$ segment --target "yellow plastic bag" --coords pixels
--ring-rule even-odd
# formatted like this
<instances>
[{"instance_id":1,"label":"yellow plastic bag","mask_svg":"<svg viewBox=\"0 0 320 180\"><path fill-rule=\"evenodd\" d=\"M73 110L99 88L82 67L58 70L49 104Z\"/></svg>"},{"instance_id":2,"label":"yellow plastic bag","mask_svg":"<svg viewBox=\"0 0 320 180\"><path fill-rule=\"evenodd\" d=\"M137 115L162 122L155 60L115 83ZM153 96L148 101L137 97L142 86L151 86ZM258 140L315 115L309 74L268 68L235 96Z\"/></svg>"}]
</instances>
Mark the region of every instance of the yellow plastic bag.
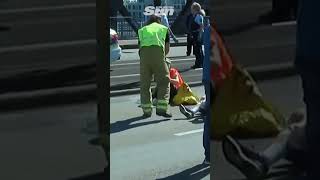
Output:
<instances>
[{"instance_id":1,"label":"yellow plastic bag","mask_svg":"<svg viewBox=\"0 0 320 180\"><path fill-rule=\"evenodd\" d=\"M231 72L231 73L225 80L217 92L214 103L211 107L211 138L215 139L219 139L228 134L238 138L257 138L275 136L280 132L285 123L284 117L272 106L263 99L261 94L258 89L257 85L247 71L236 64Z\"/></svg>"},{"instance_id":2,"label":"yellow plastic bag","mask_svg":"<svg viewBox=\"0 0 320 180\"><path fill-rule=\"evenodd\" d=\"M173 99L174 106L175 105L182 105L180 104L189 105L194 105L198 104L200 100L199 99L192 91L190 87L185 83L184 82L178 90L177 94Z\"/></svg>"}]
</instances>

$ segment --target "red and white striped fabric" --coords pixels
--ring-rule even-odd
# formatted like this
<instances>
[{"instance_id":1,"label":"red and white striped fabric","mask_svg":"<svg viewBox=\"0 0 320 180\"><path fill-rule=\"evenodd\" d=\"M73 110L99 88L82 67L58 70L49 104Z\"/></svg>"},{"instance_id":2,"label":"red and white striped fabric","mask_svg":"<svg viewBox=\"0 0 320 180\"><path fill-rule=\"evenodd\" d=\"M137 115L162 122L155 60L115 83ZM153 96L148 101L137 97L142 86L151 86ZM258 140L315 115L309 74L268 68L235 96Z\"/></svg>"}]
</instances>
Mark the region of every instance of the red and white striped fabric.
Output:
<instances>
[{"instance_id":1,"label":"red and white striped fabric","mask_svg":"<svg viewBox=\"0 0 320 180\"><path fill-rule=\"evenodd\" d=\"M218 32L214 23L212 23L211 32L211 46L212 50L211 53L211 60L212 64L211 71L211 78L214 82L215 83L215 87L219 88L219 87L223 81L230 73L232 69L233 65L233 61L231 56L227 49L221 36ZM216 68L213 67L216 66Z\"/></svg>"}]
</instances>

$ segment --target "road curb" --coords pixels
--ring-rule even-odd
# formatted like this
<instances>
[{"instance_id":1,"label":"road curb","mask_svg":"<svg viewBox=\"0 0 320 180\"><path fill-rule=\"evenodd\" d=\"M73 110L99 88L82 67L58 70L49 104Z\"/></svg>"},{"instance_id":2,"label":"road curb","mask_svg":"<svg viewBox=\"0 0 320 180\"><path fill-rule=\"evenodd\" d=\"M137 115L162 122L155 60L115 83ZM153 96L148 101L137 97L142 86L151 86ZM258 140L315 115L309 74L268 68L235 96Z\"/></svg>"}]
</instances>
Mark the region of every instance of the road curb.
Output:
<instances>
[{"instance_id":1,"label":"road curb","mask_svg":"<svg viewBox=\"0 0 320 180\"><path fill-rule=\"evenodd\" d=\"M254 79L259 82L260 81L269 80L286 77L296 75L297 73L292 63L282 63L284 64L279 64L267 65L252 67L245 68ZM111 98L112 97L120 96L137 94L141 93L139 88L135 88L133 89L119 90L111 91L110 94ZM191 87L201 86L203 82L199 81L197 82L191 82L187 84Z\"/></svg>"},{"instance_id":2,"label":"road curb","mask_svg":"<svg viewBox=\"0 0 320 180\"><path fill-rule=\"evenodd\" d=\"M88 85L85 85L73 87L69 87L57 88L45 90L37 90L30 92L26 92L8 93L0 95L0 111L4 112L5 111L17 110L21 109L32 108L43 107L62 104L71 104L79 102L91 101L96 98L96 84L92 84Z\"/></svg>"},{"instance_id":3,"label":"road curb","mask_svg":"<svg viewBox=\"0 0 320 180\"><path fill-rule=\"evenodd\" d=\"M293 63L282 63L280 64L276 64L266 65L251 67L246 68L246 69L257 82L261 81L277 79L286 77L293 76L298 74Z\"/></svg>"},{"instance_id":4,"label":"road curb","mask_svg":"<svg viewBox=\"0 0 320 180\"><path fill-rule=\"evenodd\" d=\"M138 44L124 44L119 46L123 49L137 49L139 48ZM177 43L170 43L170 46L173 47L187 46L187 42L181 42Z\"/></svg>"},{"instance_id":5,"label":"road curb","mask_svg":"<svg viewBox=\"0 0 320 180\"><path fill-rule=\"evenodd\" d=\"M90 85L85 85L73 87L68 87L51 89L47 90L38 90L30 92L26 92L10 93L0 95L0 111L9 111L30 108L43 107L61 104L71 104L80 102L95 101L97 96L96 95L97 88L95 84L88 84ZM246 68L256 81L260 81L269 80L287 77L296 75L297 73L292 63L284 63L286 64L267 65L263 66L251 67ZM135 88L135 89L112 91L110 93L110 97L114 97L126 95L140 94L140 88ZM203 82L190 82L189 85L191 87L201 86Z\"/></svg>"},{"instance_id":6,"label":"road curb","mask_svg":"<svg viewBox=\"0 0 320 180\"><path fill-rule=\"evenodd\" d=\"M140 92L140 88L135 88L131 89L123 90L119 90L111 91L110 93L110 97L122 96L126 95L130 95L139 94ZM196 81L198 82L192 82L187 84L191 87L201 86L202 84L202 82L200 81Z\"/></svg>"}]
</instances>

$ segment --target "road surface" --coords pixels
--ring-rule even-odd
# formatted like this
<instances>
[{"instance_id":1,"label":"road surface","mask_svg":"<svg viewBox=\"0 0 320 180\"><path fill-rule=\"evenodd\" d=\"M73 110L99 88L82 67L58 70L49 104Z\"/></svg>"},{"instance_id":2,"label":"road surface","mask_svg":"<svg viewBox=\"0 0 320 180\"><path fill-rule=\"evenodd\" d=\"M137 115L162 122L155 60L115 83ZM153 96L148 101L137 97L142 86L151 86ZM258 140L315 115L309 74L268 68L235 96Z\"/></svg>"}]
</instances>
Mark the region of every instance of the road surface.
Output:
<instances>
[{"instance_id":1,"label":"road surface","mask_svg":"<svg viewBox=\"0 0 320 180\"><path fill-rule=\"evenodd\" d=\"M38 180L84 180L88 175L90 180L100 180L98 178L103 171L105 164L104 153L101 148L94 147L88 144L88 139L92 136L84 132L84 130L89 122L96 121L96 101L83 104L65 105L64 106L33 109L32 110L16 111L0 114L1 123L0 134L1 146L0 150L1 168L0 179L15 180L27 179Z\"/></svg>"},{"instance_id":2,"label":"road surface","mask_svg":"<svg viewBox=\"0 0 320 180\"><path fill-rule=\"evenodd\" d=\"M11 29L4 31L0 31L0 55L1 61L0 72L0 78L16 75L22 73L37 71L41 70L43 71L72 66L91 63L95 62L96 44L95 45L96 30L95 3L86 0L76 1L72 0L64 1L56 1L48 0L46 1L32 0L28 2L20 2L16 1L5 1L0 3L0 24L8 25Z\"/></svg>"},{"instance_id":3,"label":"road surface","mask_svg":"<svg viewBox=\"0 0 320 180\"><path fill-rule=\"evenodd\" d=\"M72 179L83 180L85 176L99 174L104 166L104 156L102 150L87 144L88 135L82 130L89 124L96 121L96 101L83 104L78 104L10 112L0 114L1 124L1 167L6 170L0 174L0 179L32 179L36 180L49 179ZM110 111L111 137L111 179L123 180L134 179L209 179L209 168L200 165L204 159L201 133L203 124L200 119L187 120L181 115L176 107L172 108L174 118L169 120L154 116L146 121L138 118L142 113L138 106L139 95L111 97ZM289 77L289 78L260 82L259 86L265 98L272 102L286 115L298 108L303 108L301 85L299 77ZM212 149L214 165L213 178L224 180L241 179L239 172L224 161L219 144L215 142ZM271 140L257 139L246 142L259 148L264 147ZM195 93L203 95L203 87L192 88Z\"/></svg>"},{"instance_id":4,"label":"road surface","mask_svg":"<svg viewBox=\"0 0 320 180\"><path fill-rule=\"evenodd\" d=\"M202 120L198 119L186 120L176 107L171 108L174 116L172 119L161 118L154 115L150 118L144 120L139 118L143 112L138 107L139 96L136 95L111 98L110 110L111 114L110 118L111 128L111 179L125 180L126 179L134 180L139 179L200 179L209 179L209 168L200 165L203 160L202 135ZM262 82L258 84L266 99L270 101L286 116L295 109L303 107L299 77L290 77L288 78ZM219 144L214 141L212 150L213 164L214 170L212 175L213 179L226 180L241 179L239 173L224 161ZM263 147L271 140L259 139L254 139L251 143L260 145L259 148ZM202 87L192 88L197 94L202 95L204 91Z\"/></svg>"},{"instance_id":5,"label":"road surface","mask_svg":"<svg viewBox=\"0 0 320 180\"><path fill-rule=\"evenodd\" d=\"M202 144L202 137L201 133L202 125L202 120L186 120L175 106L172 110L174 119L165 119L158 117L154 114L151 118L144 120L139 118L142 114L141 108L138 108L139 95L127 96L111 98L110 110L111 114L110 118L111 130L111 179L123 180L128 179L132 180L145 179L155 179L159 180L170 179L202 179L209 180L209 167L201 166L201 164L204 159ZM200 95L204 93L202 86L197 88L193 88L194 92Z\"/></svg>"}]
</instances>

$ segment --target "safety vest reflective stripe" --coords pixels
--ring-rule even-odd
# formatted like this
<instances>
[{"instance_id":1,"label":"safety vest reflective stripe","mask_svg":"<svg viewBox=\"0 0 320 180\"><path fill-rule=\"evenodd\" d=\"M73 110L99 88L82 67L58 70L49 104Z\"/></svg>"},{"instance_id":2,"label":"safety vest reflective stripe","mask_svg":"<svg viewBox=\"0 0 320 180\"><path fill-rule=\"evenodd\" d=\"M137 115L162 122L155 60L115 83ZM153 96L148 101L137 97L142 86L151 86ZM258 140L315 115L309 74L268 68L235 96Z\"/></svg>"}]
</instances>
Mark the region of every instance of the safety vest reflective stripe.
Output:
<instances>
[{"instance_id":1,"label":"safety vest reflective stripe","mask_svg":"<svg viewBox=\"0 0 320 180\"><path fill-rule=\"evenodd\" d=\"M168 101L164 100L158 100L157 105L157 109L166 110L167 110L168 106Z\"/></svg>"},{"instance_id":2,"label":"safety vest reflective stripe","mask_svg":"<svg viewBox=\"0 0 320 180\"><path fill-rule=\"evenodd\" d=\"M146 47L156 45L154 46L159 46L163 48L164 48L165 44L165 41L168 30L169 29L165 26L155 22L140 29L139 28L138 35L139 35L140 47Z\"/></svg>"},{"instance_id":3,"label":"safety vest reflective stripe","mask_svg":"<svg viewBox=\"0 0 320 180\"><path fill-rule=\"evenodd\" d=\"M142 104L141 106L143 110L143 112L148 114L152 113L152 104Z\"/></svg>"}]
</instances>

